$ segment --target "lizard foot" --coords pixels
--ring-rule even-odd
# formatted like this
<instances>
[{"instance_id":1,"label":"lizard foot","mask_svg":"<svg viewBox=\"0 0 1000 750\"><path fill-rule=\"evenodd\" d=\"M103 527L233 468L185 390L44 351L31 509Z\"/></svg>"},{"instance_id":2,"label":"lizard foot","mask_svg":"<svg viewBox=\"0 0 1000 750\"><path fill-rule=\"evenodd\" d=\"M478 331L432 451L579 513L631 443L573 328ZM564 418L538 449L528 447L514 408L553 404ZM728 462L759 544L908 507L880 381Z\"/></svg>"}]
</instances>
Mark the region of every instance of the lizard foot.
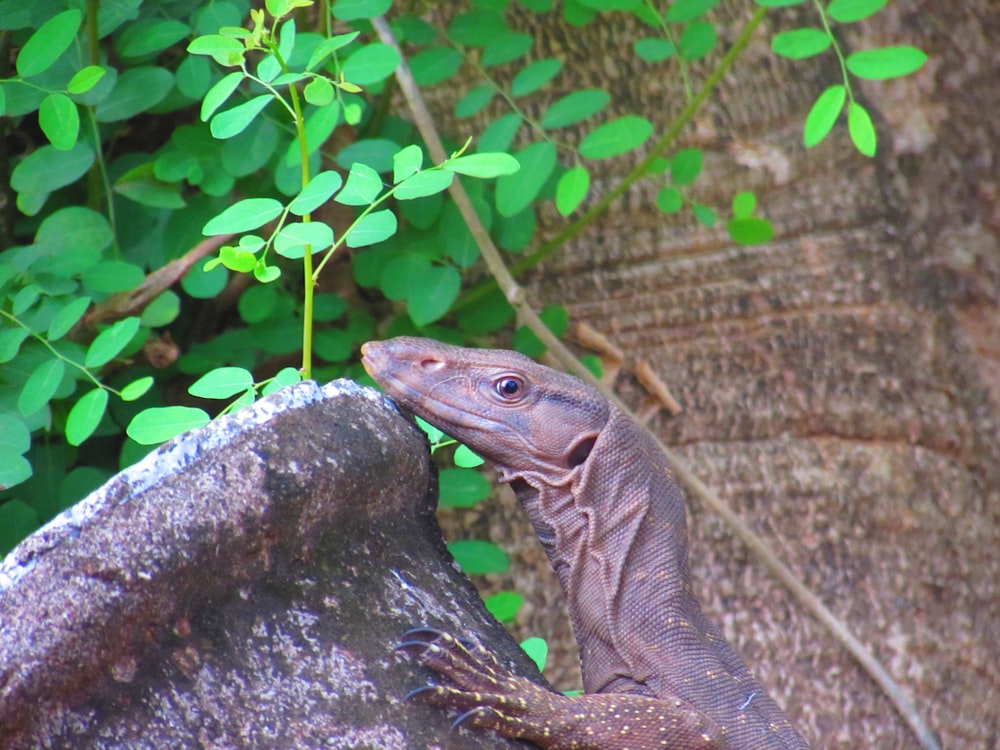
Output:
<instances>
[{"instance_id":1,"label":"lizard foot","mask_svg":"<svg viewBox=\"0 0 1000 750\"><path fill-rule=\"evenodd\" d=\"M467 646L450 634L427 628L418 628L407 632L397 650L415 650L424 665L447 678L451 684L424 686L409 693L434 704L463 712L453 726L466 722L476 727L491 729L504 736L529 740L548 750L659 750L666 747L681 750L710 750L721 747L718 729L704 714L685 702L625 694L586 694L569 698L511 673L487 650L478 645Z\"/></svg>"}]
</instances>

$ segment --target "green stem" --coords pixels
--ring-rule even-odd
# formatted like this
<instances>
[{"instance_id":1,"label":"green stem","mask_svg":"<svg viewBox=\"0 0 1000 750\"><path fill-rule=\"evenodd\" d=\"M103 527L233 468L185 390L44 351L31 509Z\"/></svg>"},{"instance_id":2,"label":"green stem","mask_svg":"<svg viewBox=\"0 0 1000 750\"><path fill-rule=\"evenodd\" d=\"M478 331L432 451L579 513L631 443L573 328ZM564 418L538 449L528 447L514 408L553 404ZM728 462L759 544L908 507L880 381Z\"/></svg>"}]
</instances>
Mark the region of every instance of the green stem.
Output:
<instances>
[{"instance_id":1,"label":"green stem","mask_svg":"<svg viewBox=\"0 0 1000 750\"><path fill-rule=\"evenodd\" d=\"M49 350L55 357L76 368L82 372L86 378L93 382L96 386L104 389L116 395L120 395L120 392L104 384L97 378L93 375L87 367L67 357L54 348L50 342L43 336L35 331L16 316L1 309L0 310L0 316L6 318L18 326L26 330L30 336L34 338Z\"/></svg>"},{"instance_id":2,"label":"green stem","mask_svg":"<svg viewBox=\"0 0 1000 750\"><path fill-rule=\"evenodd\" d=\"M629 172L615 187L608 192L592 207L533 253L511 267L511 274L516 276L535 266L565 244L577 236L600 216L637 181L646 175L648 169L673 143L722 80L749 42L754 32L766 15L767 9L760 6L754 13L717 67L705 81L701 89L684 107L674 119L664 134L650 150L646 157ZM451 310L456 311L478 300L496 288L495 280L489 279L483 281L458 300Z\"/></svg>"},{"instance_id":3,"label":"green stem","mask_svg":"<svg viewBox=\"0 0 1000 750\"><path fill-rule=\"evenodd\" d=\"M303 257L303 280L302 365L301 371L303 378L311 379L314 304L314 295L315 285L311 245L306 245ZM305 125L297 84L293 82L289 86L289 91L300 151L301 171L301 186L304 191L310 180L309 153ZM288 68L278 51L274 48L273 52L283 71L287 74ZM311 212L302 216L303 223L311 223Z\"/></svg>"},{"instance_id":4,"label":"green stem","mask_svg":"<svg viewBox=\"0 0 1000 750\"><path fill-rule=\"evenodd\" d=\"M830 27L829 20L822 3L818 0L814 0L814 5L820 17L824 30L829 37L833 48L839 60L846 91L850 102L854 102L853 92L850 83L849 73L846 66L846 60L838 42Z\"/></svg>"}]
</instances>

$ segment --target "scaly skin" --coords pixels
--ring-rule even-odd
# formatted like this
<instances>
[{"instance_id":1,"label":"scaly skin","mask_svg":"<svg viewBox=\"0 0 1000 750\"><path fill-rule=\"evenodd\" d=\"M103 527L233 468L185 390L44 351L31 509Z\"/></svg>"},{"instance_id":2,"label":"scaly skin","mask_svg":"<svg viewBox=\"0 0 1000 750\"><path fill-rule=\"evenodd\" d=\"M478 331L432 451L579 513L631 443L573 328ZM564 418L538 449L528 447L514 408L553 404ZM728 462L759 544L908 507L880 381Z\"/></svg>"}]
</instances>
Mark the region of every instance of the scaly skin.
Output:
<instances>
[{"instance_id":1,"label":"scaly skin","mask_svg":"<svg viewBox=\"0 0 1000 750\"><path fill-rule=\"evenodd\" d=\"M792 750L808 746L715 627L706 620L691 587L687 558L687 534L683 496L656 444L598 392L577 379L538 364L515 352L459 348L428 340L406 337L366 344L362 350L365 368L400 405L473 448L495 467L501 480L510 482L525 507L565 591L579 648L586 694L569 699L508 673L482 648L467 649L449 635L425 631L405 646L420 650L422 662L454 683L420 692L433 703L469 712L467 721L507 736L528 739L544 748L592 748L596 750L704 750Z\"/></svg>"}]
</instances>

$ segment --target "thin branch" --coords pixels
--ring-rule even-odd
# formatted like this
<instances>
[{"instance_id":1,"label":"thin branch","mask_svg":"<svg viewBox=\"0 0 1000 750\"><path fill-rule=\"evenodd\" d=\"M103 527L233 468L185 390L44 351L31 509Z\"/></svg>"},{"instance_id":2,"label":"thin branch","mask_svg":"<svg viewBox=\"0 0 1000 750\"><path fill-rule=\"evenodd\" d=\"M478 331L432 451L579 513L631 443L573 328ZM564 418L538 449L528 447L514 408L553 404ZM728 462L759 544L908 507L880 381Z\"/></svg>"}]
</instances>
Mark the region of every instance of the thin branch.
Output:
<instances>
[{"instance_id":1,"label":"thin branch","mask_svg":"<svg viewBox=\"0 0 1000 750\"><path fill-rule=\"evenodd\" d=\"M806 610L812 613L855 658L892 701L926 750L940 750L939 744L901 687L875 657L823 603L771 550L765 542L725 504L719 495L699 480L682 459L666 446L654 432L644 427L664 452L678 479L713 512L721 518L744 543L792 593ZM470 230L494 279L523 322L532 330L566 369L592 385L638 423L634 414L610 389L598 381L549 329L526 301L526 295L504 263L500 254L482 223L460 181L455 179L449 190ZM447 158L441 139L400 47L384 17L372 18L373 27L383 43L394 47L402 60L396 71L396 78L433 161L439 163ZM680 117L659 143L675 138L676 134L713 87L723 76L717 69L701 92L683 111L688 113L687 119ZM582 227L581 223L600 206L602 211L631 185L626 178L586 214L555 238L574 236ZM645 174L645 169L655 156L655 149L629 176ZM763 9L757 9L752 26L759 23ZM735 59L734 50L729 50L727 67ZM744 47L749 39L749 35L741 35ZM554 240L548 244L554 249L559 244Z\"/></svg>"}]
</instances>

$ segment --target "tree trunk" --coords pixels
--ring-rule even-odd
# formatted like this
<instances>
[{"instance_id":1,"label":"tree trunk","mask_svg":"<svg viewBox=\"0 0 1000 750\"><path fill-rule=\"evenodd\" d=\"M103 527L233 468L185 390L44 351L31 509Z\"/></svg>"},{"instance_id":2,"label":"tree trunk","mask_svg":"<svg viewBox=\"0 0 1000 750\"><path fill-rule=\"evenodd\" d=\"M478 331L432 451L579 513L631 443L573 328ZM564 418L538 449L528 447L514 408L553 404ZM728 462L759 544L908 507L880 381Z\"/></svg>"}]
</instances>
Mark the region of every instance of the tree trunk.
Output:
<instances>
[{"instance_id":1,"label":"tree trunk","mask_svg":"<svg viewBox=\"0 0 1000 750\"><path fill-rule=\"evenodd\" d=\"M752 247L735 246L722 229L705 230L687 212L670 218L655 209L656 185L640 182L595 227L550 258L527 278L536 305L564 303L572 319L602 331L630 355L649 362L685 408L680 416L659 415L654 428L718 490L838 616L842 617L903 685L947 748L983 748L998 742L1000 719L993 696L1000 694L1000 351L1000 221L998 169L1000 78L995 42L1000 36L998 4L984 1L965 3L896 2L872 19L846 28L845 50L909 43L927 51L931 60L917 75L889 82L859 84L856 93L875 116L881 142L874 161L856 154L841 123L824 145L805 151L801 127L813 99L842 75L833 55L792 63L775 58L767 46L776 30L817 23L812 15L773 14L773 25L757 37L687 134L685 144L706 151L706 170L693 190L697 201L725 210L736 191L752 188L777 231L774 242ZM885 696L838 643L711 517L693 504L691 555L696 589L712 616L815 747L913 747L916 742ZM630 44L648 31L621 24L621 15L604 17L579 30L547 25L536 33L543 44L567 58L568 85L598 85L615 94L621 112L637 112L663 127L683 104L678 80L632 57ZM524 631L536 634L551 627L549 588L534 597ZM628 165L611 161L595 190L606 190ZM563 663L575 649L564 629L553 650ZM618 378L623 395L637 401L640 388L628 378ZM523 534L496 519L493 534ZM729 11L745 18L746 2Z\"/></svg>"}]
</instances>

